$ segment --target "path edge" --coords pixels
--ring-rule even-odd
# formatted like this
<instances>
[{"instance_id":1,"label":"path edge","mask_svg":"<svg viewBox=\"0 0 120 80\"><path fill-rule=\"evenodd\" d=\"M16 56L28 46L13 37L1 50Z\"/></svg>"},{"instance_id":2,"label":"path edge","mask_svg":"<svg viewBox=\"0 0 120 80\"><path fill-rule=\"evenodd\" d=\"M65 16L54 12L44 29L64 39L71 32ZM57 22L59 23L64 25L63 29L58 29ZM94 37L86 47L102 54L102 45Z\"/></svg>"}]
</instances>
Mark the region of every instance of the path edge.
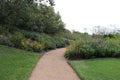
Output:
<instances>
[{"instance_id":1,"label":"path edge","mask_svg":"<svg viewBox=\"0 0 120 80\"><path fill-rule=\"evenodd\" d=\"M72 66L68 61L66 58L67 65L68 64L71 68L71 70L72 68L78 78L81 80L86 80L84 78L78 75L78 73ZM71 59L71 61L72 61L72 60Z\"/></svg>"}]
</instances>

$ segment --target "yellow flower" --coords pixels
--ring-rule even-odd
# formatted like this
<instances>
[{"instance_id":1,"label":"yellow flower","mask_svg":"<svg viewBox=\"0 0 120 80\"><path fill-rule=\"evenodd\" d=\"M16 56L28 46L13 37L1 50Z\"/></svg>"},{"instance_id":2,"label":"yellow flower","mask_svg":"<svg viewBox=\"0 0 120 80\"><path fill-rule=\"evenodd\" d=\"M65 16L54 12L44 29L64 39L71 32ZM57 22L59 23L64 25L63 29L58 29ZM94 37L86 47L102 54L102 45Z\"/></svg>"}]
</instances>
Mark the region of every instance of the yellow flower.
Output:
<instances>
[{"instance_id":1,"label":"yellow flower","mask_svg":"<svg viewBox=\"0 0 120 80\"><path fill-rule=\"evenodd\" d=\"M38 50L40 46L38 42L36 41L33 42L33 47L37 48Z\"/></svg>"},{"instance_id":2,"label":"yellow flower","mask_svg":"<svg viewBox=\"0 0 120 80\"><path fill-rule=\"evenodd\" d=\"M0 38L3 38L4 37L1 33L0 36Z\"/></svg>"},{"instance_id":3,"label":"yellow flower","mask_svg":"<svg viewBox=\"0 0 120 80\"><path fill-rule=\"evenodd\" d=\"M28 40L27 39L23 39L21 42L22 45L25 46L28 44Z\"/></svg>"}]
</instances>

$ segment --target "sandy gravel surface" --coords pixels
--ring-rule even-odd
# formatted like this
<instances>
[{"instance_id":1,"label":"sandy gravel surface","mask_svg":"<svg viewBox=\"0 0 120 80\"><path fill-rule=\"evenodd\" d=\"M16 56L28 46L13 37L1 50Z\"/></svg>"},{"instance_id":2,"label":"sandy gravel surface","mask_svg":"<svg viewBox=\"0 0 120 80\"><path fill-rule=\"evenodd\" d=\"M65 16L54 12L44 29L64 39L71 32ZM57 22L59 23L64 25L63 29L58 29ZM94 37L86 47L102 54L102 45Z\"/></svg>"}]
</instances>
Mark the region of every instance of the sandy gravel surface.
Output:
<instances>
[{"instance_id":1,"label":"sandy gravel surface","mask_svg":"<svg viewBox=\"0 0 120 80\"><path fill-rule=\"evenodd\" d=\"M64 58L64 54L66 49L65 48L61 48L61 49L52 50L46 53L38 62L29 79L30 80L80 80L76 74L73 70L67 63L66 59Z\"/></svg>"}]
</instances>

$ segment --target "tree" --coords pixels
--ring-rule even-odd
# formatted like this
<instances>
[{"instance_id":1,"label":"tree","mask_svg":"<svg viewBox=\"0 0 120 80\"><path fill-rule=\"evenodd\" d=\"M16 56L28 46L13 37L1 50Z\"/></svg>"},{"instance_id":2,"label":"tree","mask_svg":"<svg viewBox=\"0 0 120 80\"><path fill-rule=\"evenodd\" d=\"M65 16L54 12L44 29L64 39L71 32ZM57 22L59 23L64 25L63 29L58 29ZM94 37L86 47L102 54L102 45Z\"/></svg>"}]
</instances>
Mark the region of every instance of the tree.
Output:
<instances>
[{"instance_id":1,"label":"tree","mask_svg":"<svg viewBox=\"0 0 120 80\"><path fill-rule=\"evenodd\" d=\"M0 0L0 24L6 24L8 21L6 21L9 16L14 15L14 16L19 16L17 14L19 14L20 13L22 14L22 13L21 13L24 9L29 6L29 4L33 4L33 0ZM52 6L54 5L54 1L53 0L48 0L50 5ZM23 14L25 14L24 12ZM22 11L21 10L22 10Z\"/></svg>"},{"instance_id":2,"label":"tree","mask_svg":"<svg viewBox=\"0 0 120 80\"><path fill-rule=\"evenodd\" d=\"M5 26L6 26L10 29L8 30L11 31L18 29L16 30L20 29L21 30L33 31L41 33L54 34L61 31L62 30L64 30L64 24L61 19L61 15L60 17L59 13L55 13L54 8L52 6L48 6L46 5L40 4L40 6L36 6L36 5L32 3L32 0L1 0L0 9L0 25L4 27ZM53 1L54 0L49 0L51 5L52 5Z\"/></svg>"}]
</instances>

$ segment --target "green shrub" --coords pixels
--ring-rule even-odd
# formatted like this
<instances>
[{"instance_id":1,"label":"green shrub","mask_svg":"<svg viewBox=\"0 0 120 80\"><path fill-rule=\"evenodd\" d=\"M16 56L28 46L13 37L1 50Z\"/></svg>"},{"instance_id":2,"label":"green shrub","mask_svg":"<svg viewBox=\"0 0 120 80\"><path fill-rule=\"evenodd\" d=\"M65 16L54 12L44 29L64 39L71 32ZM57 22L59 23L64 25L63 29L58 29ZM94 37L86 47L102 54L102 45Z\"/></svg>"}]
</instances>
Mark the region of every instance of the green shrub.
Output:
<instances>
[{"instance_id":1,"label":"green shrub","mask_svg":"<svg viewBox=\"0 0 120 80\"><path fill-rule=\"evenodd\" d=\"M11 26L7 25L0 25L0 34L3 33L8 33L9 31L9 27Z\"/></svg>"},{"instance_id":2,"label":"green shrub","mask_svg":"<svg viewBox=\"0 0 120 80\"><path fill-rule=\"evenodd\" d=\"M2 34L1 32L0 37L0 44L14 47L27 50L30 51L39 52L45 50L49 50L57 48L66 47L64 46L69 45L69 41L63 38L64 37L59 37L54 35L50 35L42 33L40 34L33 32L24 31L18 30L19 31L15 31L11 33Z\"/></svg>"},{"instance_id":3,"label":"green shrub","mask_svg":"<svg viewBox=\"0 0 120 80\"><path fill-rule=\"evenodd\" d=\"M105 39L98 39L94 40L96 39L83 40L79 40L74 42L68 47L66 52L65 57L69 59L80 59L84 58L82 59L94 58L109 57L120 57L120 43L119 39L112 39L109 38Z\"/></svg>"},{"instance_id":4,"label":"green shrub","mask_svg":"<svg viewBox=\"0 0 120 80\"><path fill-rule=\"evenodd\" d=\"M1 45L14 46L14 43L13 45L9 39L9 37L4 35L1 39L0 37L0 43Z\"/></svg>"},{"instance_id":5,"label":"green shrub","mask_svg":"<svg viewBox=\"0 0 120 80\"><path fill-rule=\"evenodd\" d=\"M54 38L54 43L55 43L57 48L65 47L65 46L69 45L69 42L65 39L61 37L54 37L53 40Z\"/></svg>"},{"instance_id":6,"label":"green shrub","mask_svg":"<svg viewBox=\"0 0 120 80\"><path fill-rule=\"evenodd\" d=\"M21 42L22 39L24 39L24 37L23 33L19 32L14 32L11 34L9 34L10 38L8 39L10 40L13 45L14 43L14 47L19 48L21 48L22 47Z\"/></svg>"}]
</instances>

